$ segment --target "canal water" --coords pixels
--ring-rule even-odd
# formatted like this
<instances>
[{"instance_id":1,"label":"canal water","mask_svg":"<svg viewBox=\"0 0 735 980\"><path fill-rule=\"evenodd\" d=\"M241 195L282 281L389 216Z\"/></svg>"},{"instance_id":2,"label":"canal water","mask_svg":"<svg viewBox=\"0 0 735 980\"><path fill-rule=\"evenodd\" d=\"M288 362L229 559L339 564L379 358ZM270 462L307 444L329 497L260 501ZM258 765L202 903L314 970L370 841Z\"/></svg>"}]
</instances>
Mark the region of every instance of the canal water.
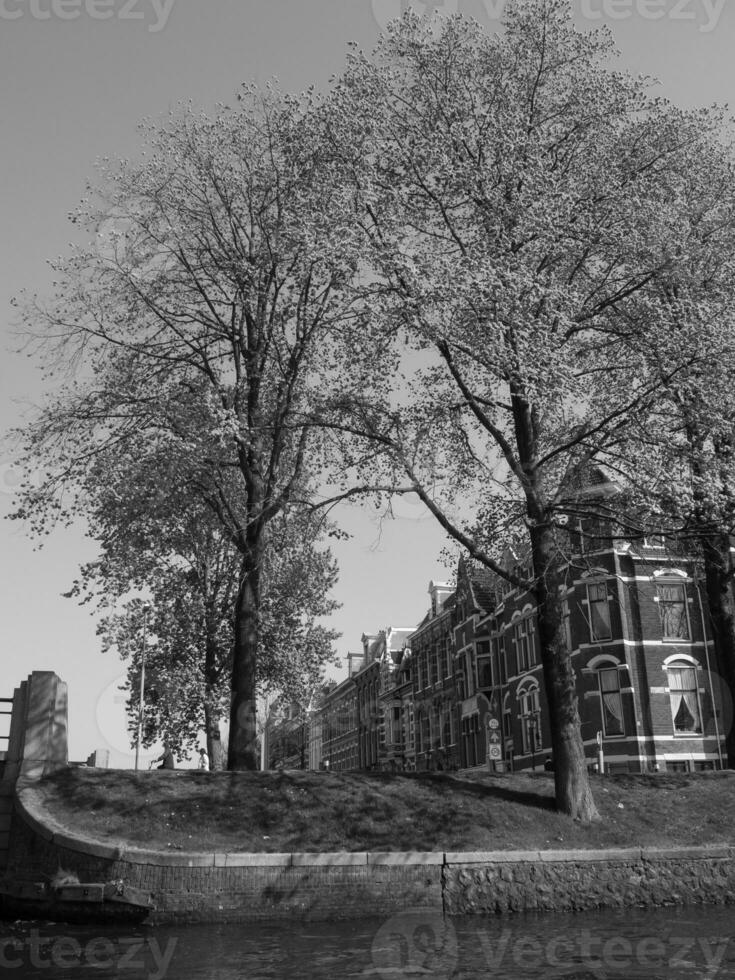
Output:
<instances>
[{"instance_id":1,"label":"canal water","mask_svg":"<svg viewBox=\"0 0 735 980\"><path fill-rule=\"evenodd\" d=\"M117 928L60 925L46 922L0 923L0 978L122 978L126 980L321 980L430 978L434 980L489 978L565 978L569 980L685 980L722 980L735 977L735 907L699 907L661 910L455 918L445 919L434 913L408 911L382 919L322 923L275 922L252 924Z\"/></svg>"}]
</instances>

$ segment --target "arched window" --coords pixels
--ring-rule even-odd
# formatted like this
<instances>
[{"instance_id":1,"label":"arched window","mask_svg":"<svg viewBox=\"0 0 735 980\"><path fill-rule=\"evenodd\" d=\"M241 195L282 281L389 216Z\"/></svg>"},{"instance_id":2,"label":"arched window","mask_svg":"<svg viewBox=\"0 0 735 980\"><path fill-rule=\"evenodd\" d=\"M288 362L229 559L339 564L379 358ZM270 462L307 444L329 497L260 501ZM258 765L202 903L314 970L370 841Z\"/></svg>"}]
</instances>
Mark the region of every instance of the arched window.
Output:
<instances>
[{"instance_id":1,"label":"arched window","mask_svg":"<svg viewBox=\"0 0 735 980\"><path fill-rule=\"evenodd\" d=\"M603 732L606 737L625 735L620 678L620 673L617 665L608 661L601 664L597 670L603 728Z\"/></svg>"},{"instance_id":2,"label":"arched window","mask_svg":"<svg viewBox=\"0 0 735 980\"><path fill-rule=\"evenodd\" d=\"M696 665L688 659L679 658L665 664L664 668L667 672L670 702L674 733L680 735L702 734L702 718Z\"/></svg>"},{"instance_id":3,"label":"arched window","mask_svg":"<svg viewBox=\"0 0 735 980\"><path fill-rule=\"evenodd\" d=\"M541 717L538 685L534 683L518 691L518 698L523 748L523 754L535 753L541 746Z\"/></svg>"}]
</instances>

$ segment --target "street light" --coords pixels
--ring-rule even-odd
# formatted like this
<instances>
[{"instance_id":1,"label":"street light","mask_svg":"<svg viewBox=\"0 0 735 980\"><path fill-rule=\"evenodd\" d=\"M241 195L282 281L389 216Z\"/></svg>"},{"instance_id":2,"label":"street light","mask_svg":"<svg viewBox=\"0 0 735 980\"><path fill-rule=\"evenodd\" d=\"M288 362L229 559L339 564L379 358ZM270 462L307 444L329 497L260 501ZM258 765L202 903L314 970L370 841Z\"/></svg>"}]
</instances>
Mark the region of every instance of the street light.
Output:
<instances>
[{"instance_id":1,"label":"street light","mask_svg":"<svg viewBox=\"0 0 735 980\"><path fill-rule=\"evenodd\" d=\"M138 723L135 756L135 771L139 770L139 755L142 738L142 733L144 709L144 695L145 673L146 650L147 640L147 617L151 607L147 604L143 604L142 609L142 637L143 641L142 646L139 702Z\"/></svg>"}]
</instances>

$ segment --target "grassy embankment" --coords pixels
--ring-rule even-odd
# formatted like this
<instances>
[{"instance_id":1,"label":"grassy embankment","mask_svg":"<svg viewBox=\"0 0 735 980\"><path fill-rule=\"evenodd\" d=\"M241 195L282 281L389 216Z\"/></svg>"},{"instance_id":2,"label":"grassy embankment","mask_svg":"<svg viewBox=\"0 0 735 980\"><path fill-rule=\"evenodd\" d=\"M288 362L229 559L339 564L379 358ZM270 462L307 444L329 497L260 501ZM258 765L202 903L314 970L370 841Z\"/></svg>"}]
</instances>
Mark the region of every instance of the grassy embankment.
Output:
<instances>
[{"instance_id":1,"label":"grassy embankment","mask_svg":"<svg viewBox=\"0 0 735 980\"><path fill-rule=\"evenodd\" d=\"M592 825L580 825L554 811L552 777L546 774L464 778L441 774L406 775L308 772L247 773L145 772L68 769L42 781L32 794L53 820L77 834L104 841L124 841L134 846L167 850L283 852L295 851L486 850L698 845L735 842L732 826L735 772L686 775L594 777L593 788L602 821Z\"/></svg>"}]
</instances>

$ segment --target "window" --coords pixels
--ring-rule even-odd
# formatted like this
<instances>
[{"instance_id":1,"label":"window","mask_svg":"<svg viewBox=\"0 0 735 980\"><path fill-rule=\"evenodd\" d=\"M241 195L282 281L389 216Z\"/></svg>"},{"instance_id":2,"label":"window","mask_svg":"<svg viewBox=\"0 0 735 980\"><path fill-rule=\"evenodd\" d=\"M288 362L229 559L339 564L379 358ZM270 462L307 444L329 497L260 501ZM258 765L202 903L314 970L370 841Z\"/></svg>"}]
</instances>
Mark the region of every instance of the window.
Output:
<instances>
[{"instance_id":1,"label":"window","mask_svg":"<svg viewBox=\"0 0 735 980\"><path fill-rule=\"evenodd\" d=\"M476 688L474 664L471 650L468 650L463 657L464 667L464 671L466 678L466 685L467 697L473 696Z\"/></svg>"},{"instance_id":2,"label":"window","mask_svg":"<svg viewBox=\"0 0 735 980\"><path fill-rule=\"evenodd\" d=\"M444 715L444 720L442 730L442 747L445 748L449 747L452 743L452 723L451 712L447 711Z\"/></svg>"},{"instance_id":3,"label":"window","mask_svg":"<svg viewBox=\"0 0 735 980\"><path fill-rule=\"evenodd\" d=\"M662 630L663 639L681 639L688 640L690 637L687 614L686 591L684 585L679 583L669 583L656 585L656 598Z\"/></svg>"},{"instance_id":4,"label":"window","mask_svg":"<svg viewBox=\"0 0 735 980\"><path fill-rule=\"evenodd\" d=\"M492 664L492 659L488 656L478 660L478 686L482 689L487 689L494 686L494 682Z\"/></svg>"},{"instance_id":5,"label":"window","mask_svg":"<svg viewBox=\"0 0 735 980\"><path fill-rule=\"evenodd\" d=\"M649 534L643 537L643 548L654 548L663 549L665 546L665 539L663 534Z\"/></svg>"},{"instance_id":6,"label":"window","mask_svg":"<svg viewBox=\"0 0 735 980\"><path fill-rule=\"evenodd\" d=\"M667 668L670 703L675 734L698 734L702 732L700 701L696 676L697 672L694 666L673 666Z\"/></svg>"},{"instance_id":7,"label":"window","mask_svg":"<svg viewBox=\"0 0 735 980\"><path fill-rule=\"evenodd\" d=\"M500 681L502 685L507 682L509 675L508 664L506 650L505 640L503 636L499 636L494 642L497 646L500 671Z\"/></svg>"},{"instance_id":8,"label":"window","mask_svg":"<svg viewBox=\"0 0 735 980\"><path fill-rule=\"evenodd\" d=\"M421 739L420 750L424 752L428 751L430 747L430 722L428 717L424 715L421 720Z\"/></svg>"},{"instance_id":9,"label":"window","mask_svg":"<svg viewBox=\"0 0 735 980\"><path fill-rule=\"evenodd\" d=\"M529 754L534 753L540 749L541 743L539 693L538 686L524 690L520 695L519 699L523 748L523 754Z\"/></svg>"},{"instance_id":10,"label":"window","mask_svg":"<svg viewBox=\"0 0 735 980\"><path fill-rule=\"evenodd\" d=\"M533 647L533 643L530 626L530 619L528 617L517 622L514 626L514 641L516 650L517 668L519 673L529 669L534 664Z\"/></svg>"},{"instance_id":11,"label":"window","mask_svg":"<svg viewBox=\"0 0 735 980\"><path fill-rule=\"evenodd\" d=\"M510 697L507 693L503 702L503 734L506 739L511 739L513 736L512 717L510 705Z\"/></svg>"},{"instance_id":12,"label":"window","mask_svg":"<svg viewBox=\"0 0 735 980\"><path fill-rule=\"evenodd\" d=\"M412 704L408 702L402 703L401 726L401 731L404 751L411 751L414 747L414 729L413 708Z\"/></svg>"},{"instance_id":13,"label":"window","mask_svg":"<svg viewBox=\"0 0 735 980\"><path fill-rule=\"evenodd\" d=\"M590 637L592 642L611 639L610 613L606 583L589 584L587 588L589 615Z\"/></svg>"},{"instance_id":14,"label":"window","mask_svg":"<svg viewBox=\"0 0 735 980\"><path fill-rule=\"evenodd\" d=\"M601 702L601 710L604 735L610 737L624 734L624 727L622 701L619 673L617 667L601 668L598 672L598 679Z\"/></svg>"}]
</instances>

